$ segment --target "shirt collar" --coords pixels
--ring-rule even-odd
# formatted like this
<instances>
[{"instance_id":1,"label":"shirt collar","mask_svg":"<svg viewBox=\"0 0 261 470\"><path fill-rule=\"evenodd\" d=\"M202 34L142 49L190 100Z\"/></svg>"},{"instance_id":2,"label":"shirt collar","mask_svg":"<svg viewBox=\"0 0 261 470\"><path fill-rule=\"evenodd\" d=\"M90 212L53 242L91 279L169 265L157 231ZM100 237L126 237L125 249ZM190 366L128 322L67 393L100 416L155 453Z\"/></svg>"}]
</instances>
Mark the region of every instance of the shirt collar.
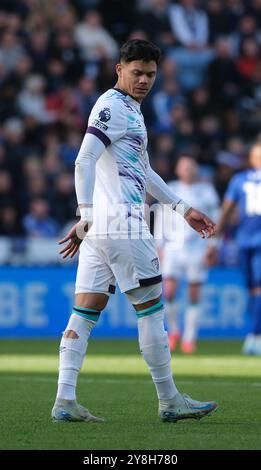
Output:
<instances>
[{"instance_id":1,"label":"shirt collar","mask_svg":"<svg viewBox=\"0 0 261 470\"><path fill-rule=\"evenodd\" d=\"M115 90L127 97L132 104L139 109L140 109L140 103L137 101L130 95L124 91L116 87L114 87L113 90Z\"/></svg>"}]
</instances>

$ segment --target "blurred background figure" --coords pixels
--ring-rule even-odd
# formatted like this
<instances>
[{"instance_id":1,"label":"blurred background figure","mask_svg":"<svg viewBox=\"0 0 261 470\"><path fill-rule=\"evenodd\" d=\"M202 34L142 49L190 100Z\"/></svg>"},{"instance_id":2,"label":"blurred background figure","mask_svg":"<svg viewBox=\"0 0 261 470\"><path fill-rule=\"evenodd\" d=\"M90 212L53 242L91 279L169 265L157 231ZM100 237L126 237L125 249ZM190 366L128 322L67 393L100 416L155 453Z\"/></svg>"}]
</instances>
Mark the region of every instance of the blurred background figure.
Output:
<instances>
[{"instance_id":1,"label":"blurred background figure","mask_svg":"<svg viewBox=\"0 0 261 470\"><path fill-rule=\"evenodd\" d=\"M90 10L84 17L84 21L77 25L75 31L75 40L81 51L83 58L89 60L98 65L102 58L112 59L116 59L118 51L118 46L116 42L106 29L103 26L103 21L99 12L95 10Z\"/></svg>"},{"instance_id":2,"label":"blurred background figure","mask_svg":"<svg viewBox=\"0 0 261 470\"><path fill-rule=\"evenodd\" d=\"M57 223L49 215L49 206L47 200L36 198L32 200L28 214L24 217L23 224L26 234L30 237L42 238L47 237L55 237L57 234Z\"/></svg>"},{"instance_id":3,"label":"blurred background figure","mask_svg":"<svg viewBox=\"0 0 261 470\"><path fill-rule=\"evenodd\" d=\"M245 354L261 355L261 143L254 144L249 153L249 168L233 177L230 182L226 193L224 197L217 234L221 236L226 226L230 221L232 211L237 206L239 214L238 228L237 233L237 242L239 249L240 265L244 272L249 292L249 312L251 319L251 331L247 336L244 343L242 352ZM208 252L209 257L216 250L213 246Z\"/></svg>"},{"instance_id":4,"label":"blurred background figure","mask_svg":"<svg viewBox=\"0 0 261 470\"><path fill-rule=\"evenodd\" d=\"M205 11L200 9L198 0L182 0L176 4L170 6L170 19L173 32L179 43L182 45L192 49L200 49L205 47L208 43L209 30L208 21L208 17Z\"/></svg>"},{"instance_id":5,"label":"blurred background figure","mask_svg":"<svg viewBox=\"0 0 261 470\"><path fill-rule=\"evenodd\" d=\"M181 339L181 352L189 354L196 352L196 342L198 330L200 323L200 301L202 285L206 278L208 262L206 255L207 242L199 237L194 232L185 222L184 224L184 236L182 247L173 248L173 242L165 239L160 247L162 263L162 269L164 293L166 304L166 317L168 326L170 349L174 350L177 344L177 341ZM213 221L217 220L219 203L219 199L212 183L200 181L199 172L199 168L196 160L184 152L179 158L176 165L175 172L177 179L170 182L168 184L172 191L188 201L189 204L193 204L200 210L209 214ZM188 292L187 297L187 304L184 312L180 311L178 302L176 296L179 285L184 279L187 283ZM183 332L181 332L179 315L184 313L184 327Z\"/></svg>"}]
</instances>

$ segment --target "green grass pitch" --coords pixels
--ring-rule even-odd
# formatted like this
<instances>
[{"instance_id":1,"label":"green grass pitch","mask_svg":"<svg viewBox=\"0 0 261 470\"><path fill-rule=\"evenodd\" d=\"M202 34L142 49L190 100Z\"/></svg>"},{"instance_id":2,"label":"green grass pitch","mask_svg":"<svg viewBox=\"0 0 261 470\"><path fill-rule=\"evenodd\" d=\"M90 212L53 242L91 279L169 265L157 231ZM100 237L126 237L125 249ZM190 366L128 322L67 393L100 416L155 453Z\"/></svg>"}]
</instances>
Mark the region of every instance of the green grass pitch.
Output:
<instances>
[{"instance_id":1,"label":"green grass pitch","mask_svg":"<svg viewBox=\"0 0 261 470\"><path fill-rule=\"evenodd\" d=\"M261 376L260 357L245 357L240 354L241 343L237 341L200 341L197 355L185 356L178 352L173 354L172 361L174 376L179 389L197 399L203 400L214 399L219 402L219 409L211 416L200 421L188 420L174 424L161 423L157 415L157 402L155 390L145 365L139 353L137 342L128 340L120 341L91 340L83 369L80 375L78 391L78 401L89 408L95 414L106 417L105 424L85 423L51 423L50 414L56 391L59 340L29 340L25 341L5 340L0 341L0 382L1 404L0 450L22 449L96 450L100 449L149 450L174 450L261 449L261 409L260 405L261 391Z\"/></svg>"}]
</instances>

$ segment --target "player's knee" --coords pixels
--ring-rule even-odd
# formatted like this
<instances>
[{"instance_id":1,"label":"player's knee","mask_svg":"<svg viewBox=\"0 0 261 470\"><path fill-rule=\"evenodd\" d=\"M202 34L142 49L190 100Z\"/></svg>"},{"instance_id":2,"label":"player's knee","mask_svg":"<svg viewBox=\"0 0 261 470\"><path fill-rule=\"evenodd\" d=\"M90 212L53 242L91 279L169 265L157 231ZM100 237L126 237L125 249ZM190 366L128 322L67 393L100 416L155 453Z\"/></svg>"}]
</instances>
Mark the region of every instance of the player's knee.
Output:
<instances>
[{"instance_id":1,"label":"player's knee","mask_svg":"<svg viewBox=\"0 0 261 470\"><path fill-rule=\"evenodd\" d=\"M80 307L94 309L98 311L102 311L106 306L109 299L109 296L103 293L77 293L75 297L75 305L79 306Z\"/></svg>"},{"instance_id":2,"label":"player's knee","mask_svg":"<svg viewBox=\"0 0 261 470\"><path fill-rule=\"evenodd\" d=\"M79 337L79 335L73 330L69 329L65 331L63 335L64 338L73 339L78 339Z\"/></svg>"},{"instance_id":3,"label":"player's knee","mask_svg":"<svg viewBox=\"0 0 261 470\"><path fill-rule=\"evenodd\" d=\"M131 290L126 293L128 298L133 305L136 310L141 310L147 308L155 303L159 302L162 292L162 283L158 283L150 286L139 287Z\"/></svg>"}]
</instances>

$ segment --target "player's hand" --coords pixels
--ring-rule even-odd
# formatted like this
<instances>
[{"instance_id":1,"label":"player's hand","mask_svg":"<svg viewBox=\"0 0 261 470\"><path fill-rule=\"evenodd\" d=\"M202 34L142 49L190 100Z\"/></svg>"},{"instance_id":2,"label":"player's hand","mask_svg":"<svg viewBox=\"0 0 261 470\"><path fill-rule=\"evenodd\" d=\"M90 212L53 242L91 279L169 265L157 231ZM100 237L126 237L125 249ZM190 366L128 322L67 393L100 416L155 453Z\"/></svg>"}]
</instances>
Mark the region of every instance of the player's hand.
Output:
<instances>
[{"instance_id":1,"label":"player's hand","mask_svg":"<svg viewBox=\"0 0 261 470\"><path fill-rule=\"evenodd\" d=\"M64 244L62 243L68 242L64 248L59 252L62 256L62 258L67 258L69 255L72 259L77 252L88 230L88 224L84 221L79 221L74 225L68 233L63 239L59 241L59 245Z\"/></svg>"},{"instance_id":2,"label":"player's hand","mask_svg":"<svg viewBox=\"0 0 261 470\"><path fill-rule=\"evenodd\" d=\"M216 225L209 217L197 210L192 208L190 208L185 216L185 219L190 226L199 233L199 235L203 238L208 238L213 236L216 232Z\"/></svg>"}]
</instances>

